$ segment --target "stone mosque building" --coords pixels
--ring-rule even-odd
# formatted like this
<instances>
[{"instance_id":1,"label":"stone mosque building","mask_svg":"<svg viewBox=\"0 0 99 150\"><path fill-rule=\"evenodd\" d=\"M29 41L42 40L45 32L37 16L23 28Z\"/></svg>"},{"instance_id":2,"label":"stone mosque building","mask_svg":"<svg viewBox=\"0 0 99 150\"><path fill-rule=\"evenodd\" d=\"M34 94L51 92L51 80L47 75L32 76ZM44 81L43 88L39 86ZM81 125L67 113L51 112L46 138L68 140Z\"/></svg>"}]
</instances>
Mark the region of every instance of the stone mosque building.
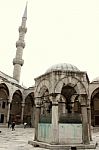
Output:
<instances>
[{"instance_id":1,"label":"stone mosque building","mask_svg":"<svg viewBox=\"0 0 99 150\"><path fill-rule=\"evenodd\" d=\"M14 59L13 60L14 69L13 70L13 77L10 76L0 71L0 125L5 124L9 121L10 122L14 121L17 123L15 124L20 124L24 122L26 122L34 127L34 122L37 122L38 114L40 117L40 119L44 121L43 115L48 117L44 118L49 122L51 121L51 116L53 105L55 106L58 105L58 117L60 118L61 114L68 114L67 119L69 115L70 114L80 114L82 105L86 107L87 112L86 115L89 115L89 124L93 126L99 126L99 78L94 79L91 83L88 77L87 72L81 71L75 66L71 64L64 63L62 64L58 64L54 65L47 70L44 74L36 78L35 79L35 85L32 87L26 88L23 86L18 83L20 83L21 67L23 66L24 62L22 58L23 52L24 47L25 49L25 43L24 41L25 35L27 31L26 25L27 15L27 5L26 7L22 18L22 22L20 27L19 28L19 38L17 42L16 43L16 55ZM84 95L85 99L82 103L79 97L83 97ZM40 113L38 113L37 108L40 108ZM56 110L54 109L54 116ZM37 112L36 115L35 116L35 112Z\"/></svg>"}]
</instances>

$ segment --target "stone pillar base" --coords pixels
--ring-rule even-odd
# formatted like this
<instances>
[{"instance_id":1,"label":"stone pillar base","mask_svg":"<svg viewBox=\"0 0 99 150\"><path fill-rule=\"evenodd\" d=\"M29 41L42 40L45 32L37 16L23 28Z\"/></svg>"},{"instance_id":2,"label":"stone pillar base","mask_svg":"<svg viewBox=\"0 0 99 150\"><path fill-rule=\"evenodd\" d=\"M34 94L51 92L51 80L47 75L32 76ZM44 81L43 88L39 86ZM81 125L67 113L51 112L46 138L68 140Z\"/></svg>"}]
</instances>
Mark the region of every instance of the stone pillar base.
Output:
<instances>
[{"instance_id":1,"label":"stone pillar base","mask_svg":"<svg viewBox=\"0 0 99 150\"><path fill-rule=\"evenodd\" d=\"M74 148L78 150L87 149L92 150L90 149L94 150L96 149L96 147L97 143L93 143L93 142L89 144L85 145L86 144L78 144L64 145L54 145L42 142L36 141L28 141L28 144L30 144L35 147L46 148L46 149L55 150L64 150L64 149L68 150L72 150Z\"/></svg>"}]
</instances>

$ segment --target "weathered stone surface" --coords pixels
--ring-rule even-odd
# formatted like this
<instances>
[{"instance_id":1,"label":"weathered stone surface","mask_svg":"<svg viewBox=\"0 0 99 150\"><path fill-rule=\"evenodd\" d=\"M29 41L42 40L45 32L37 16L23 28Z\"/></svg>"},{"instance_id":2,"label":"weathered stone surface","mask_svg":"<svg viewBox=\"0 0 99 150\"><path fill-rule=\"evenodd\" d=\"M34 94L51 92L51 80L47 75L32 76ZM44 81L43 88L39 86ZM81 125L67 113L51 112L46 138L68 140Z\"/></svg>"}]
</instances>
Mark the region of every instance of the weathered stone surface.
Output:
<instances>
[{"instance_id":1,"label":"weathered stone surface","mask_svg":"<svg viewBox=\"0 0 99 150\"><path fill-rule=\"evenodd\" d=\"M36 147L31 146L33 145L28 144L29 139L30 140L33 141L34 137L34 129L32 128L25 128L27 129L21 128L15 128L15 131L11 131L10 127L9 129L7 128L0 128L0 131L2 131L0 135L0 150L47 150L47 149ZM97 129L93 134L93 141L94 141L98 143L99 143L99 129ZM99 150L99 144L96 149L94 150ZM91 149L83 149L86 150L93 150ZM61 150L60 148L59 150Z\"/></svg>"},{"instance_id":2,"label":"weathered stone surface","mask_svg":"<svg viewBox=\"0 0 99 150\"><path fill-rule=\"evenodd\" d=\"M35 150L35 149L35 148L29 144L28 145L28 140L33 140L34 133L34 129L32 128L25 128L27 129L21 128L15 128L15 131L13 131L9 128L2 128L0 129L2 132L0 134L0 150ZM36 150L43 150L45 149L37 148L36 149Z\"/></svg>"}]
</instances>

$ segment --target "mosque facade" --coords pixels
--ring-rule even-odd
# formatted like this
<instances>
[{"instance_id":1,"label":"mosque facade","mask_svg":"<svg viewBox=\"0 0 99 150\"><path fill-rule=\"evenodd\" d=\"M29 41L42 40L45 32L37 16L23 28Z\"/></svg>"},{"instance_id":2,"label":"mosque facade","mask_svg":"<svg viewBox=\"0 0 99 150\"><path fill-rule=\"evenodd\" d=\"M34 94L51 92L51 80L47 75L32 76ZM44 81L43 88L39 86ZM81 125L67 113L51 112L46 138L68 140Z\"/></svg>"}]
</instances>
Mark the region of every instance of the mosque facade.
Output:
<instances>
[{"instance_id":1,"label":"mosque facade","mask_svg":"<svg viewBox=\"0 0 99 150\"><path fill-rule=\"evenodd\" d=\"M13 77L10 76L0 71L0 125L5 124L9 122L15 121L17 125L26 122L34 127L34 122L35 124L35 128L37 122L45 119L49 122L53 121L51 117L53 114L53 118L62 121L61 118L61 114L68 114L67 117L68 119L69 114L75 114L75 116L81 113L83 105L87 108L82 113L85 116L88 115L89 121L88 119L89 126L99 126L99 78L94 79L91 83L88 77L87 72L81 71L75 66L71 64L66 63L58 64L52 66L42 75L36 78L35 79L35 85L32 87L27 88L22 85L18 84L20 83L21 67L23 66L24 62L22 58L23 52L24 47L25 49L25 43L24 41L25 35L27 31L26 25L27 15L27 5L26 7L22 18L22 22L20 27L19 28L19 38L17 42L16 43L16 49L17 47L15 59L14 57L13 62L14 67L13 72ZM58 118L54 118L54 113L58 113ZM54 109L56 105L58 105L58 109ZM52 111L53 109L53 113L52 115ZM86 114L84 114L86 110ZM46 116L45 118L43 117Z\"/></svg>"},{"instance_id":2,"label":"mosque facade","mask_svg":"<svg viewBox=\"0 0 99 150\"><path fill-rule=\"evenodd\" d=\"M15 121L17 123L15 124L20 124L24 122L26 122L31 125L33 126L32 121L33 123L34 116L33 112L34 106L34 87L31 87L27 88L19 84L20 80L21 69L22 65L23 67L24 61L22 58L23 52L24 47L25 49L25 43L24 41L25 35L27 31L26 25L27 15L27 5L26 7L22 18L22 22L20 27L19 28L19 38L17 42L16 43L16 55L14 59L13 60L13 67L14 65L13 73L13 77L8 76L10 75L5 74L2 72L0 72L0 124L5 124L9 122Z\"/></svg>"}]
</instances>

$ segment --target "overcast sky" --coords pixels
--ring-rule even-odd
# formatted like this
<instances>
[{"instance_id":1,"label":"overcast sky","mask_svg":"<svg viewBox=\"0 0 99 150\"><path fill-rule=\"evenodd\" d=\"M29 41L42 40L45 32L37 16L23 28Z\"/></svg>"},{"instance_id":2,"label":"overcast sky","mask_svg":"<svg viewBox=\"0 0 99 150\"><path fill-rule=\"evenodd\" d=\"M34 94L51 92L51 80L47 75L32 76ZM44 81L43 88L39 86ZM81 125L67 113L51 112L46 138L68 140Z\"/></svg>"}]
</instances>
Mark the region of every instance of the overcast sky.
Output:
<instances>
[{"instance_id":1,"label":"overcast sky","mask_svg":"<svg viewBox=\"0 0 99 150\"><path fill-rule=\"evenodd\" d=\"M51 66L58 63L69 63L74 65L82 71L87 71L88 76L90 81L99 76L99 0L28 0L28 11L27 9L28 14L27 23L27 32L25 36L25 40L26 46L23 51L24 64L21 70L21 83L28 87L34 85L34 78L42 74ZM15 44L19 37L18 29L21 24L22 18L26 4L26 0L0 0L0 70L8 75L13 76L13 65L12 61L15 56L16 52L16 48Z\"/></svg>"}]
</instances>

